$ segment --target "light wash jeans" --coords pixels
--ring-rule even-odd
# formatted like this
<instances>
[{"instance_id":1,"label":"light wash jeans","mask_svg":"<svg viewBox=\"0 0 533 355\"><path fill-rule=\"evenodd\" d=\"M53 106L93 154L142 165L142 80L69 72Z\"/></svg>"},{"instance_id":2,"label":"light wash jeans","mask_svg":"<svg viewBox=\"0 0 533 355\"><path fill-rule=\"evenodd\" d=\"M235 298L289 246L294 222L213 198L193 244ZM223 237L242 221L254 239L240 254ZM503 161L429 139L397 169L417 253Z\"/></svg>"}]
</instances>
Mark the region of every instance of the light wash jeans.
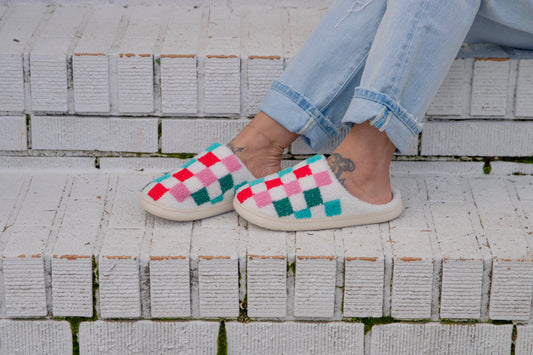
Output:
<instances>
[{"instance_id":1,"label":"light wash jeans","mask_svg":"<svg viewBox=\"0 0 533 355\"><path fill-rule=\"evenodd\" d=\"M309 146L316 150L339 132L342 123L351 125L369 120L371 124L385 133L400 152L405 152L413 139L421 132L424 114L445 77L463 42L486 42L533 50L533 0L338 0L331 8L298 53L290 62L280 79L274 81L260 109L292 132L299 133Z\"/></svg>"}]
</instances>

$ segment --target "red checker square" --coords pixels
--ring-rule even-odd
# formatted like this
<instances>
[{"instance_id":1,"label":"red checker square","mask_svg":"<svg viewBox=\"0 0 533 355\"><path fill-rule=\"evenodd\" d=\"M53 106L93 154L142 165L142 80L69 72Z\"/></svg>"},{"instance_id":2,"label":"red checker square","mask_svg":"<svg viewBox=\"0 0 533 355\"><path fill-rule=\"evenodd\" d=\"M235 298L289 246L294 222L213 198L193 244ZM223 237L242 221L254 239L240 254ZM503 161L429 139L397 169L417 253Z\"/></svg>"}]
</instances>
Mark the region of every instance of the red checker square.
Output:
<instances>
[{"instance_id":1,"label":"red checker square","mask_svg":"<svg viewBox=\"0 0 533 355\"><path fill-rule=\"evenodd\" d=\"M197 160L207 167L209 167L215 164L221 160L212 153L213 152L209 152Z\"/></svg>"},{"instance_id":2,"label":"red checker square","mask_svg":"<svg viewBox=\"0 0 533 355\"><path fill-rule=\"evenodd\" d=\"M303 192L298 181L296 180L295 180L284 185L285 193L286 191L287 196L291 196L295 194Z\"/></svg>"},{"instance_id":3,"label":"red checker square","mask_svg":"<svg viewBox=\"0 0 533 355\"><path fill-rule=\"evenodd\" d=\"M265 183L267 190L269 190L275 187L282 185L282 182L280 178L276 178L272 180L265 181Z\"/></svg>"},{"instance_id":4,"label":"red checker square","mask_svg":"<svg viewBox=\"0 0 533 355\"><path fill-rule=\"evenodd\" d=\"M268 205L272 203L272 200L268 191L264 191L260 193L253 196L255 200L256 204L258 208L261 208Z\"/></svg>"},{"instance_id":5,"label":"red checker square","mask_svg":"<svg viewBox=\"0 0 533 355\"><path fill-rule=\"evenodd\" d=\"M148 196L149 196L155 201L159 200L167 191L169 191L166 187L159 183L158 183L148 192Z\"/></svg>"},{"instance_id":6,"label":"red checker square","mask_svg":"<svg viewBox=\"0 0 533 355\"><path fill-rule=\"evenodd\" d=\"M316 184L317 187L320 187L328 185L332 183L332 181L330 177L329 172L325 171L324 171L314 175L314 177Z\"/></svg>"},{"instance_id":7,"label":"red checker square","mask_svg":"<svg viewBox=\"0 0 533 355\"><path fill-rule=\"evenodd\" d=\"M206 168L198 173L196 176L202 183L205 187L206 187L212 184L218 180L217 176L208 168Z\"/></svg>"},{"instance_id":8,"label":"red checker square","mask_svg":"<svg viewBox=\"0 0 533 355\"><path fill-rule=\"evenodd\" d=\"M190 196L190 192L188 188L182 183L178 183L170 189L170 192L178 202L182 202Z\"/></svg>"},{"instance_id":9,"label":"red checker square","mask_svg":"<svg viewBox=\"0 0 533 355\"><path fill-rule=\"evenodd\" d=\"M228 170L228 172L232 173L235 171L239 170L242 166L238 159L238 158L233 155L231 155L221 160L224 165Z\"/></svg>"},{"instance_id":10,"label":"red checker square","mask_svg":"<svg viewBox=\"0 0 533 355\"><path fill-rule=\"evenodd\" d=\"M298 180L299 179L303 177L308 176L312 174L312 172L309 166L310 165L306 165L302 167L293 171Z\"/></svg>"},{"instance_id":11,"label":"red checker square","mask_svg":"<svg viewBox=\"0 0 533 355\"><path fill-rule=\"evenodd\" d=\"M182 182L186 181L188 179L193 176L193 174L190 170L186 169L183 169L173 174L173 177Z\"/></svg>"},{"instance_id":12,"label":"red checker square","mask_svg":"<svg viewBox=\"0 0 533 355\"><path fill-rule=\"evenodd\" d=\"M252 191L250 187L247 187L239 192L236 197L241 204L245 202L247 200L253 195Z\"/></svg>"}]
</instances>

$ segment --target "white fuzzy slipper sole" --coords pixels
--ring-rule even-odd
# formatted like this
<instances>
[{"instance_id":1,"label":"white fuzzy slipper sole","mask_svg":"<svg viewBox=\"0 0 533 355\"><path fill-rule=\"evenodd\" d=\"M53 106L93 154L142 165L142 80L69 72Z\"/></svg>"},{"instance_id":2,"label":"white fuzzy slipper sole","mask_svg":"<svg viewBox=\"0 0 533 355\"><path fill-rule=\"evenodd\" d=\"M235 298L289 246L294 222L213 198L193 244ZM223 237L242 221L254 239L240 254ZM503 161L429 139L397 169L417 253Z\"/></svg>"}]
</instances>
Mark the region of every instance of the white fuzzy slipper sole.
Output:
<instances>
[{"instance_id":1,"label":"white fuzzy slipper sole","mask_svg":"<svg viewBox=\"0 0 533 355\"><path fill-rule=\"evenodd\" d=\"M175 209L157 203L145 195L141 195L141 206L148 212L159 217L176 221L187 221L205 218L228 212L233 210L232 200L223 201L216 204L203 207L199 207L192 209Z\"/></svg>"},{"instance_id":2,"label":"white fuzzy slipper sole","mask_svg":"<svg viewBox=\"0 0 533 355\"><path fill-rule=\"evenodd\" d=\"M339 228L351 226L364 225L385 222L396 218L402 213L402 206L401 202L393 206L388 210L377 213L372 213L361 215L345 216L321 218L299 219L284 219L258 213L254 210L245 207L235 199L233 207L238 214L249 222L264 228L273 230L288 231L318 230Z\"/></svg>"}]
</instances>

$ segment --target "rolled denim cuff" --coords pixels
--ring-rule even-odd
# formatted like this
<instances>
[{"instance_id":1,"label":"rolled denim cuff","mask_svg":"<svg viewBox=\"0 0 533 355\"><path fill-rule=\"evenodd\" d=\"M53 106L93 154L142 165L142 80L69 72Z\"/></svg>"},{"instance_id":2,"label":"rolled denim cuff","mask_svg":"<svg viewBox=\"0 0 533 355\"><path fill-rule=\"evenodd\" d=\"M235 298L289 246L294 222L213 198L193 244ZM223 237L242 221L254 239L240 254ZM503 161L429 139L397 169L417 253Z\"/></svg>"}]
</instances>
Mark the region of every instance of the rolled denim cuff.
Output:
<instances>
[{"instance_id":1,"label":"rolled denim cuff","mask_svg":"<svg viewBox=\"0 0 533 355\"><path fill-rule=\"evenodd\" d=\"M418 136L421 131L422 127L407 110L398 103L398 101L385 94L379 92L358 87L354 92L354 97L347 110L342 121L344 123L362 123L368 120L371 125L386 133L390 140L401 153L405 154L413 139Z\"/></svg>"},{"instance_id":2,"label":"rolled denim cuff","mask_svg":"<svg viewBox=\"0 0 533 355\"><path fill-rule=\"evenodd\" d=\"M315 106L305 97L290 87L278 81L274 81L260 108L265 113L290 131L301 135L302 139L315 151L325 144L330 139L338 134L339 129Z\"/></svg>"}]
</instances>

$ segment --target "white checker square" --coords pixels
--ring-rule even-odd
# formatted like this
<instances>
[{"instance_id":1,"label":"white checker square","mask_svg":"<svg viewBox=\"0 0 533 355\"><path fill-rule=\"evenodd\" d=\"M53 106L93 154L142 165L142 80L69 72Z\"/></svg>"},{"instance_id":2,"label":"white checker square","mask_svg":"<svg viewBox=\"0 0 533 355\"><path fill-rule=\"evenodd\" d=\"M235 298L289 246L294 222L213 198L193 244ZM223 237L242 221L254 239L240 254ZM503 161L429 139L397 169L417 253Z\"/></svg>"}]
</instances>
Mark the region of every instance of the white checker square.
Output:
<instances>
[{"instance_id":1,"label":"white checker square","mask_svg":"<svg viewBox=\"0 0 533 355\"><path fill-rule=\"evenodd\" d=\"M280 200L287 196L284 188L282 187L284 186L278 186L269 190L272 200Z\"/></svg>"},{"instance_id":2,"label":"white checker square","mask_svg":"<svg viewBox=\"0 0 533 355\"><path fill-rule=\"evenodd\" d=\"M210 168L212 171L219 179L225 176L229 173L227 169L223 163L221 162L217 162L217 163L211 166Z\"/></svg>"},{"instance_id":3,"label":"white checker square","mask_svg":"<svg viewBox=\"0 0 533 355\"><path fill-rule=\"evenodd\" d=\"M316 182L313 176L311 174L310 176L306 176L298 180L301 188L302 188L303 191L310 190L316 188Z\"/></svg>"},{"instance_id":4,"label":"white checker square","mask_svg":"<svg viewBox=\"0 0 533 355\"><path fill-rule=\"evenodd\" d=\"M229 149L224 149L228 147L222 146L217 148L213 151L213 155L214 154L221 160L231 155L233 155L232 151Z\"/></svg>"},{"instance_id":5,"label":"white checker square","mask_svg":"<svg viewBox=\"0 0 533 355\"><path fill-rule=\"evenodd\" d=\"M196 176L192 176L192 177L183 182L190 192L193 193L203 188L204 186L202 183Z\"/></svg>"},{"instance_id":6,"label":"white checker square","mask_svg":"<svg viewBox=\"0 0 533 355\"><path fill-rule=\"evenodd\" d=\"M206 168L205 165L198 161L196 161L187 168L190 172L196 175L198 173Z\"/></svg>"},{"instance_id":7,"label":"white checker square","mask_svg":"<svg viewBox=\"0 0 533 355\"><path fill-rule=\"evenodd\" d=\"M284 183L287 183L296 180L296 177L294 173L293 172L289 172L291 173L286 174L281 177L281 181Z\"/></svg>"},{"instance_id":8,"label":"white checker square","mask_svg":"<svg viewBox=\"0 0 533 355\"><path fill-rule=\"evenodd\" d=\"M264 182L262 182L257 184L256 184L252 186L251 185L251 189L252 193L256 194L257 193L266 190L266 186Z\"/></svg>"},{"instance_id":9,"label":"white checker square","mask_svg":"<svg viewBox=\"0 0 533 355\"><path fill-rule=\"evenodd\" d=\"M211 200L221 195L222 193L222 191L219 183L217 182L216 182L206 187L208 194Z\"/></svg>"},{"instance_id":10,"label":"white checker square","mask_svg":"<svg viewBox=\"0 0 533 355\"><path fill-rule=\"evenodd\" d=\"M289 197L289 200L294 211L298 211L307 208L307 204L304 197L303 193L298 193L300 194L296 194Z\"/></svg>"}]
</instances>

